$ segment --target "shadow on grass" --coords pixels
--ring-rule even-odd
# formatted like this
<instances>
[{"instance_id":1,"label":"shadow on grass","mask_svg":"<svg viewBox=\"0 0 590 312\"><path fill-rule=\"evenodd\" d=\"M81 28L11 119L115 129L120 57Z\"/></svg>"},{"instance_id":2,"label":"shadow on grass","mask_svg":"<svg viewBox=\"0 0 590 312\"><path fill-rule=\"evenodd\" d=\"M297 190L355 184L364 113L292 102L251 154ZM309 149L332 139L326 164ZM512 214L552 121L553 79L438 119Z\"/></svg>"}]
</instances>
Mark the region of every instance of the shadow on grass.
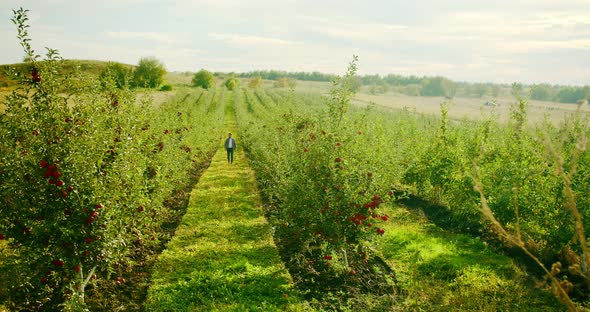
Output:
<instances>
[{"instance_id":1,"label":"shadow on grass","mask_svg":"<svg viewBox=\"0 0 590 312\"><path fill-rule=\"evenodd\" d=\"M472 217L467 217L454 213L450 208L416 196L398 193L401 198L396 202L416 212L423 213L429 221L437 226L450 232L464 234L473 237L480 237L487 242L489 246L496 252L510 257L526 268L528 272L538 277L544 276L545 272L528 256L519 247L508 246L495 234L485 230L483 218L477 211ZM557 258L548 262L552 263L558 260Z\"/></svg>"},{"instance_id":2,"label":"shadow on grass","mask_svg":"<svg viewBox=\"0 0 590 312\"><path fill-rule=\"evenodd\" d=\"M535 287L524 272L514 265L510 258L496 253L483 242L464 234L452 233L431 224L428 219L403 208L386 208L391 216L390 222L385 227L386 234L379 240L379 249L388 262L393 263L400 273L398 277L407 296L405 303L408 310L421 309L443 311L525 311L534 306L540 311L560 310L562 307L550 293Z\"/></svg>"}]
</instances>

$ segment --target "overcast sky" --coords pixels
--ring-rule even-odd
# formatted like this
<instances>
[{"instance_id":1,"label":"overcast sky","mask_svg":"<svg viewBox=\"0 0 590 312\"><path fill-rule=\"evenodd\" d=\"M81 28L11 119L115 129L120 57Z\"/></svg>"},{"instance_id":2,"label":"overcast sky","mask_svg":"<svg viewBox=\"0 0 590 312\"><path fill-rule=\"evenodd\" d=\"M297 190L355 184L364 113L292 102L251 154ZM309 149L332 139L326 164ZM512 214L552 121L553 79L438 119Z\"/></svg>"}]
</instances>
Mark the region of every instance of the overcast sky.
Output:
<instances>
[{"instance_id":1,"label":"overcast sky","mask_svg":"<svg viewBox=\"0 0 590 312\"><path fill-rule=\"evenodd\" d=\"M141 57L152 56L162 61L169 71L196 71L202 68L212 71L239 72L261 69L277 69L291 71L314 71L343 74L353 54L359 55L359 74L442 75L458 81L548 83L583 85L590 84L590 0L365 0L361 1L329 0L129 0L0 0L0 64L20 62L24 55L16 39L16 29L10 20L13 10L21 6L30 10L30 32L36 52L44 52L44 47L56 48L65 59L92 59L136 64Z\"/></svg>"}]
</instances>

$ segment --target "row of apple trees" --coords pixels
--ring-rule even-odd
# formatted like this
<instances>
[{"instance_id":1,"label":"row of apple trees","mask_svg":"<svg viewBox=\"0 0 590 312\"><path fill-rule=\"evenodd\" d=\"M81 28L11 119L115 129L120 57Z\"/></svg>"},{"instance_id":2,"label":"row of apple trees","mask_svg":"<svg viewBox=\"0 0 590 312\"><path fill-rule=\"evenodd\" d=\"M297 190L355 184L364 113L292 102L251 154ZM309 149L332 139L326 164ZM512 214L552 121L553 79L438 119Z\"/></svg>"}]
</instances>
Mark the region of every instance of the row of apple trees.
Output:
<instances>
[{"instance_id":1,"label":"row of apple trees","mask_svg":"<svg viewBox=\"0 0 590 312\"><path fill-rule=\"evenodd\" d=\"M56 51L48 49L44 60L31 49L25 9L14 12L19 40L30 60L30 71L25 75L15 73L20 86L5 99L5 110L0 113L0 236L6 256L1 259L3 286L8 288L8 306L15 309L36 310L75 309L84 307L85 289L104 278L123 282L114 269L126 262L136 249L158 243L160 228L171 212L164 204L174 191L186 187L191 169L208 161L217 147L223 119L223 94L207 91L192 90L181 92L161 105L152 105L149 100L140 100L131 90L118 88L108 80L83 78L75 73L65 76L60 70L61 59Z\"/></svg>"},{"instance_id":2,"label":"row of apple trees","mask_svg":"<svg viewBox=\"0 0 590 312\"><path fill-rule=\"evenodd\" d=\"M590 257L585 235L590 228L590 157L586 147L589 134L588 117L581 114L566 116L561 124L555 125L547 121L536 124L527 122L527 101L516 85L509 122L499 122L495 113L484 115L481 121L449 120L447 114L453 103L441 103L441 119L405 111L385 111L374 107L360 108L350 104L352 93L346 83L355 67L353 62L349 72L334 83L330 94L323 96L270 90L240 91L236 108L242 139L250 155L264 196L274 209L271 214L278 219L285 236L299 241L298 253L302 262L323 263L354 273L354 263L365 261L367 253L364 243L373 236L383 234L379 224L389 218L379 212L379 205L402 193L445 206L448 213L442 214L455 228L502 243L509 247L525 248L570 297L584 298L588 288Z\"/></svg>"}]
</instances>

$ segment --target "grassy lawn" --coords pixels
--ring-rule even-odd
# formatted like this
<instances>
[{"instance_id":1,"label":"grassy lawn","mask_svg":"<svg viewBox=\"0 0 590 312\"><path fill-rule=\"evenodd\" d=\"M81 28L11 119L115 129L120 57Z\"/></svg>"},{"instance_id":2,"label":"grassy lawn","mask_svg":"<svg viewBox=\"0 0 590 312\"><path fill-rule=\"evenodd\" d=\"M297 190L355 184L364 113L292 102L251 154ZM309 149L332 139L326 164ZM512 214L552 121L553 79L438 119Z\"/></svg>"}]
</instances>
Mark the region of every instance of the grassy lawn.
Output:
<instances>
[{"instance_id":1,"label":"grassy lawn","mask_svg":"<svg viewBox=\"0 0 590 312\"><path fill-rule=\"evenodd\" d=\"M239 148L235 154L234 164L228 165L223 147L221 147L213 158L212 163L193 190L187 211L173 238L169 243L166 250L161 254L155 267L146 305L146 311L299 311L308 309L292 287L292 281L279 256L273 241L272 230L264 217L254 175L243 152ZM235 122L233 112L230 108L226 113L226 125L228 130L235 134ZM239 136L236 136L239 147Z\"/></svg>"},{"instance_id":2,"label":"grassy lawn","mask_svg":"<svg viewBox=\"0 0 590 312\"><path fill-rule=\"evenodd\" d=\"M494 253L480 240L467 236L447 232L430 223L426 218L409 211L404 207L385 208L391 219L384 225L385 235L375 243L385 259L395 270L400 287L405 293L404 310L447 311L546 311L559 311L564 309L551 293L535 287L521 270L508 257Z\"/></svg>"}]
</instances>

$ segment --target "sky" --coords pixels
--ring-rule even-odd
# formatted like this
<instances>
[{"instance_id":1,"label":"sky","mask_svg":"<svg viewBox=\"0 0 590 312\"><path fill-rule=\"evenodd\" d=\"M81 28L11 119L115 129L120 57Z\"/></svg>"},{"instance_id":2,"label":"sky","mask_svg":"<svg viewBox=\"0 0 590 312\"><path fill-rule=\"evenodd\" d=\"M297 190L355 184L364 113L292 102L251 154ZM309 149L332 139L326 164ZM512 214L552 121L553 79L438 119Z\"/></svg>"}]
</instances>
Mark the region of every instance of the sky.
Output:
<instances>
[{"instance_id":1,"label":"sky","mask_svg":"<svg viewBox=\"0 0 590 312\"><path fill-rule=\"evenodd\" d=\"M362 0L177 0L173 1L155 0L0 0L0 65L21 62L24 54L16 38L16 28L11 21L12 10L22 7L29 10L30 35L33 47L39 55L45 53L45 47L57 49L63 58L100 60L136 64L143 57L155 57L163 63L168 71L197 71L203 68L210 71L239 72L268 69L343 74L354 54L359 56L359 74L444 76L456 81L507 83L545 83L567 85L590 85L590 0Z\"/></svg>"}]
</instances>

